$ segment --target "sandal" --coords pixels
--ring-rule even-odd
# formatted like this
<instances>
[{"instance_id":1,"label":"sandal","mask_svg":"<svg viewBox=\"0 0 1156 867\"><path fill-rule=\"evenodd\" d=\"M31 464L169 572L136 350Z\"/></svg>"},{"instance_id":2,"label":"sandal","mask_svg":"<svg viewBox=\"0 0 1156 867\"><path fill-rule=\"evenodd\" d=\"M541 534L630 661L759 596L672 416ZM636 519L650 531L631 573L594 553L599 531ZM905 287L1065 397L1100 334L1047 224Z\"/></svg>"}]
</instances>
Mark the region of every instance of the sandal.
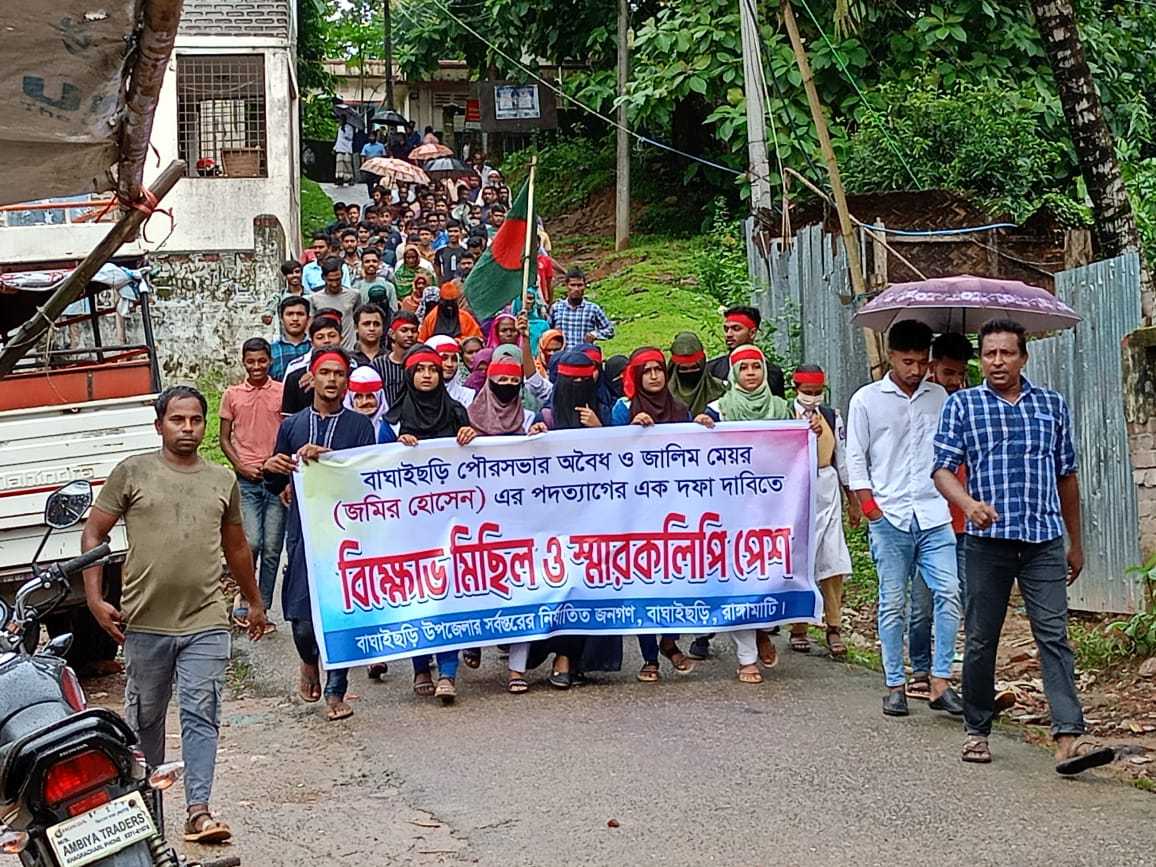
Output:
<instances>
[{"instance_id":1,"label":"sandal","mask_svg":"<svg viewBox=\"0 0 1156 867\"><path fill-rule=\"evenodd\" d=\"M1055 767L1056 772L1062 775L1073 775L1108 764L1116 759L1116 751L1113 747L1105 746L1085 737L1079 737L1073 745L1072 753L1068 758L1057 761Z\"/></svg>"},{"instance_id":2,"label":"sandal","mask_svg":"<svg viewBox=\"0 0 1156 867\"><path fill-rule=\"evenodd\" d=\"M913 675L912 679L906 684L905 690L908 697L916 699L930 701L931 696L930 687L930 677L926 674L920 673Z\"/></svg>"},{"instance_id":3,"label":"sandal","mask_svg":"<svg viewBox=\"0 0 1156 867\"><path fill-rule=\"evenodd\" d=\"M353 710L342 698L329 703L328 707L327 716L328 721L334 722L346 719L353 715Z\"/></svg>"},{"instance_id":4,"label":"sandal","mask_svg":"<svg viewBox=\"0 0 1156 867\"><path fill-rule=\"evenodd\" d=\"M413 690L415 694L420 697L432 697L435 693L435 686L430 675L427 671L426 673L414 675Z\"/></svg>"},{"instance_id":5,"label":"sandal","mask_svg":"<svg viewBox=\"0 0 1156 867\"><path fill-rule=\"evenodd\" d=\"M228 825L216 819L206 810L199 810L188 817L185 823L183 841L204 844L218 844L231 839L232 833Z\"/></svg>"},{"instance_id":6,"label":"sandal","mask_svg":"<svg viewBox=\"0 0 1156 867\"><path fill-rule=\"evenodd\" d=\"M435 692L435 697L441 700L442 704L447 706L455 703L456 699L456 687L454 679L444 677L439 679Z\"/></svg>"},{"instance_id":7,"label":"sandal","mask_svg":"<svg viewBox=\"0 0 1156 867\"><path fill-rule=\"evenodd\" d=\"M799 634L791 633L789 637L789 646L792 651L806 654L811 652L811 644L806 634Z\"/></svg>"},{"instance_id":8,"label":"sandal","mask_svg":"<svg viewBox=\"0 0 1156 867\"><path fill-rule=\"evenodd\" d=\"M375 663L367 666L367 673L368 679L378 682L388 673L388 664L384 663Z\"/></svg>"},{"instance_id":9,"label":"sandal","mask_svg":"<svg viewBox=\"0 0 1156 867\"><path fill-rule=\"evenodd\" d=\"M314 703L320 700L322 694L322 690L316 666L307 666L302 662L298 690L299 697L307 703Z\"/></svg>"},{"instance_id":10,"label":"sandal","mask_svg":"<svg viewBox=\"0 0 1156 867\"><path fill-rule=\"evenodd\" d=\"M462 656L462 661L468 668L475 669L479 668L481 663L482 655L480 648L474 648L463 651Z\"/></svg>"},{"instance_id":11,"label":"sandal","mask_svg":"<svg viewBox=\"0 0 1156 867\"><path fill-rule=\"evenodd\" d=\"M267 621L263 629L263 635L267 636L277 631L277 626L274 622Z\"/></svg>"},{"instance_id":12,"label":"sandal","mask_svg":"<svg viewBox=\"0 0 1156 867\"><path fill-rule=\"evenodd\" d=\"M529 688L527 682L523 676L510 674L507 684L507 691L511 694L523 694L527 692Z\"/></svg>"},{"instance_id":13,"label":"sandal","mask_svg":"<svg viewBox=\"0 0 1156 867\"><path fill-rule=\"evenodd\" d=\"M977 763L986 764L991 763L992 757L989 746L987 737L974 736L970 737L966 740L961 753L961 761L968 763Z\"/></svg>"},{"instance_id":14,"label":"sandal","mask_svg":"<svg viewBox=\"0 0 1156 867\"><path fill-rule=\"evenodd\" d=\"M748 670L740 666L737 670L737 677L740 682L746 684L760 684L765 681L762 675L755 667L755 670Z\"/></svg>"},{"instance_id":15,"label":"sandal","mask_svg":"<svg viewBox=\"0 0 1156 867\"><path fill-rule=\"evenodd\" d=\"M659 666L657 663L645 663L638 672L637 678L639 682L648 683L658 682L661 677Z\"/></svg>"},{"instance_id":16,"label":"sandal","mask_svg":"<svg viewBox=\"0 0 1156 867\"><path fill-rule=\"evenodd\" d=\"M664 640L660 645L660 651L671 663L676 672L684 674L689 673L694 670L694 663L678 648L677 643L672 640Z\"/></svg>"},{"instance_id":17,"label":"sandal","mask_svg":"<svg viewBox=\"0 0 1156 867\"><path fill-rule=\"evenodd\" d=\"M551 686L560 690L568 690L572 685L572 679L569 672L563 672L553 671L548 681Z\"/></svg>"},{"instance_id":18,"label":"sandal","mask_svg":"<svg viewBox=\"0 0 1156 867\"><path fill-rule=\"evenodd\" d=\"M756 630L756 640L757 652L761 663L768 669L772 669L778 664L778 659L777 648L770 636L775 633L760 630Z\"/></svg>"},{"instance_id":19,"label":"sandal","mask_svg":"<svg viewBox=\"0 0 1156 867\"><path fill-rule=\"evenodd\" d=\"M247 609L234 609L231 614L231 620L234 626L243 629L248 629L249 625Z\"/></svg>"},{"instance_id":20,"label":"sandal","mask_svg":"<svg viewBox=\"0 0 1156 867\"><path fill-rule=\"evenodd\" d=\"M831 656L836 658L845 656L847 653L847 648L841 637L840 629L837 627L828 627L826 634L826 641Z\"/></svg>"}]
</instances>

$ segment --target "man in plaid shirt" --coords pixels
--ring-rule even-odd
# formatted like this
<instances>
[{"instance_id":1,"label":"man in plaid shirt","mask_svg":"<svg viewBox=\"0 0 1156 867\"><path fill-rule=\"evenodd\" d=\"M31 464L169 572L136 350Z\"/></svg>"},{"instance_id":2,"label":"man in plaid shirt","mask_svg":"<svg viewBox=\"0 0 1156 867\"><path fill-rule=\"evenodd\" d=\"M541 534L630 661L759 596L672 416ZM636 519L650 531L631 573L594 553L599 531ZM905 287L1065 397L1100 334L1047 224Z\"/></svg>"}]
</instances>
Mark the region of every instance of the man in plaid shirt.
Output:
<instances>
[{"instance_id":1,"label":"man in plaid shirt","mask_svg":"<svg viewBox=\"0 0 1156 867\"><path fill-rule=\"evenodd\" d=\"M1067 585L1077 579L1084 564L1076 458L1068 406L1059 392L1033 385L1021 372L1028 359L1024 327L1012 321L992 320L979 331L979 347L984 384L951 394L941 411L932 473L936 488L967 517L964 560L967 573L966 639L963 678L964 717L967 736L961 759L984 764L992 760L988 741L994 713L996 654L1013 582L1018 582L1039 654L1056 748L1056 771L1070 775L1113 761L1115 752L1084 737L1085 725L1074 679L1074 657L1067 640ZM967 467L967 489L954 474L961 463ZM1065 554L1064 527L1070 541Z\"/></svg>"},{"instance_id":2,"label":"man in plaid shirt","mask_svg":"<svg viewBox=\"0 0 1156 867\"><path fill-rule=\"evenodd\" d=\"M309 324L309 303L303 295L286 295L281 301L278 308L281 334L279 338L271 342L271 361L269 369L270 377L279 382L283 380L290 364L307 353L312 346L305 335Z\"/></svg>"},{"instance_id":3,"label":"man in plaid shirt","mask_svg":"<svg viewBox=\"0 0 1156 867\"><path fill-rule=\"evenodd\" d=\"M583 343L592 343L613 338L615 331L614 326L600 306L585 299L586 277L580 269L575 268L566 274L566 298L553 303L549 318L550 327L563 332L566 347L573 347Z\"/></svg>"}]
</instances>

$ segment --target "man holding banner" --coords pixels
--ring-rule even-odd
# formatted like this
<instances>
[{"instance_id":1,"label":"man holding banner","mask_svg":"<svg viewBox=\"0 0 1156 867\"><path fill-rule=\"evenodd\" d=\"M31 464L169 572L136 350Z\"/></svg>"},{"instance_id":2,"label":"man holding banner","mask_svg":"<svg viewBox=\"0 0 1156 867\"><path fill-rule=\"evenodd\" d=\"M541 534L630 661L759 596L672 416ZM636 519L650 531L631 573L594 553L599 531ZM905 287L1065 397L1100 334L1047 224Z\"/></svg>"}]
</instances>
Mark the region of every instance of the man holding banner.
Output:
<instances>
[{"instance_id":1,"label":"man holding banner","mask_svg":"<svg viewBox=\"0 0 1156 867\"><path fill-rule=\"evenodd\" d=\"M313 380L313 404L282 421L272 455L262 467L268 490L291 500L286 544L288 560L282 591L283 614L292 626L292 634L301 662L300 697L307 702L317 702L322 696L318 664L320 655L314 629L312 600L302 532L302 505L288 487L290 476L304 464L315 462L327 452L374 444L373 425L367 416L343 407L351 363L348 355L339 348L314 353L309 369ZM345 701L348 679L346 669L327 666L325 693L330 722L348 718L353 712Z\"/></svg>"}]
</instances>

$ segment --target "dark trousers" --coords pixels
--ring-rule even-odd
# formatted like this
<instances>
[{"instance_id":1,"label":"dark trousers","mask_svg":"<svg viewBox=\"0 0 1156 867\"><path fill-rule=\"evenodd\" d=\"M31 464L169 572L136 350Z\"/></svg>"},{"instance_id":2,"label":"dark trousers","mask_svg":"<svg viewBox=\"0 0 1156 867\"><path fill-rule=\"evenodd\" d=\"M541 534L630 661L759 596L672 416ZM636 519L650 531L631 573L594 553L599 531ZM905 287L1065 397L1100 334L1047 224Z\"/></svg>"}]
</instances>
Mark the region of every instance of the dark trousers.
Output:
<instances>
[{"instance_id":1,"label":"dark trousers","mask_svg":"<svg viewBox=\"0 0 1156 867\"><path fill-rule=\"evenodd\" d=\"M1063 538L1040 543L984 538L968 535L964 539L968 589L965 616L965 652L963 674L964 721L967 733L986 737L992 728L997 650L1013 583L1017 581L1039 654L1045 692L1050 708L1053 736L1084 733L1084 721L1074 679L1074 656L1067 642L1066 556Z\"/></svg>"},{"instance_id":2,"label":"dark trousers","mask_svg":"<svg viewBox=\"0 0 1156 867\"><path fill-rule=\"evenodd\" d=\"M291 620L292 635L300 660L309 665L319 664L320 653L312 623L308 621ZM348 669L326 669L326 680L324 690L324 697L344 699L348 688Z\"/></svg>"}]
</instances>

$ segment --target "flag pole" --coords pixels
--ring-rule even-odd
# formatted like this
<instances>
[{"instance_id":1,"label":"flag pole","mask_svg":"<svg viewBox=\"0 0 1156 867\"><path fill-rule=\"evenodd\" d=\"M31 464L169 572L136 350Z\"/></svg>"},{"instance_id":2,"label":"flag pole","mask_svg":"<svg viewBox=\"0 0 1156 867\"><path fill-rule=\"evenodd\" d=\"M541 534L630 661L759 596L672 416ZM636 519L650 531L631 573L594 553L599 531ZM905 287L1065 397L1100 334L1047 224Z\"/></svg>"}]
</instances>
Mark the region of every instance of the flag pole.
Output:
<instances>
[{"instance_id":1,"label":"flag pole","mask_svg":"<svg viewBox=\"0 0 1156 867\"><path fill-rule=\"evenodd\" d=\"M527 225L523 264L522 297L522 310L528 317L529 307L529 293L531 265L536 259L534 255L537 232L537 222L534 204L537 155L531 157L528 185L527 204Z\"/></svg>"}]
</instances>

